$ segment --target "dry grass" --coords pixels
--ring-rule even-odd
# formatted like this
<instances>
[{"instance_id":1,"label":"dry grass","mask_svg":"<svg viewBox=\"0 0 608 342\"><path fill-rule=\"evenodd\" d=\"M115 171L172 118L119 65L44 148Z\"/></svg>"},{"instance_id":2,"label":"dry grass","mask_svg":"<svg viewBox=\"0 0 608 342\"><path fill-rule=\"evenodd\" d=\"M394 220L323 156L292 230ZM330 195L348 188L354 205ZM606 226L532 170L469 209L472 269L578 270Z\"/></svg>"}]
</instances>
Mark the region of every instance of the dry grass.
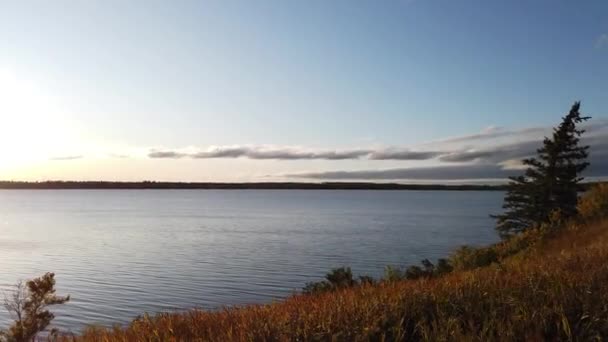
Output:
<instances>
[{"instance_id":1,"label":"dry grass","mask_svg":"<svg viewBox=\"0 0 608 342\"><path fill-rule=\"evenodd\" d=\"M510 257L487 267L466 271L455 272L439 278L404 281L352 288L318 295L291 297L282 302L268 305L254 305L212 312L204 311L146 316L135 320L126 328L104 329L91 327L80 336L65 339L83 341L354 341L391 341L414 340L452 341L573 340L592 340L608 337L608 221L584 227L571 227L548 241L537 244L527 250L524 257Z\"/></svg>"}]
</instances>

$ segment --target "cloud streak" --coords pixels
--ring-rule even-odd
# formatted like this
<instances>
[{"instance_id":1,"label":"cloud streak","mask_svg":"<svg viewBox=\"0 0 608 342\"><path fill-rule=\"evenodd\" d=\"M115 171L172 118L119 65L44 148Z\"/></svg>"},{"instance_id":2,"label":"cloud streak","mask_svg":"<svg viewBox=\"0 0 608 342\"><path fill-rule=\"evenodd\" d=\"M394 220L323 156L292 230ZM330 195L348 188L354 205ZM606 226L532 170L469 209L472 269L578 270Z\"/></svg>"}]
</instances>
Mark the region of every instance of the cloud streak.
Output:
<instances>
[{"instance_id":1,"label":"cloud streak","mask_svg":"<svg viewBox=\"0 0 608 342\"><path fill-rule=\"evenodd\" d=\"M530 127L519 129L508 129L500 127L491 126L484 129L481 132L472 134L441 139L424 144L425 145L446 145L458 143L478 143L481 141L487 141L501 138L518 137L537 137L551 132L551 127Z\"/></svg>"},{"instance_id":2,"label":"cloud streak","mask_svg":"<svg viewBox=\"0 0 608 342\"><path fill-rule=\"evenodd\" d=\"M187 154L173 151L162 151L152 150L148 155L149 158L158 159L177 159L182 158L187 156Z\"/></svg>"},{"instance_id":3,"label":"cloud streak","mask_svg":"<svg viewBox=\"0 0 608 342\"><path fill-rule=\"evenodd\" d=\"M367 155L368 159L373 160L425 160L432 159L444 153L439 151L414 151L406 149L396 149L386 149L378 150L371 152Z\"/></svg>"},{"instance_id":4,"label":"cloud streak","mask_svg":"<svg viewBox=\"0 0 608 342\"><path fill-rule=\"evenodd\" d=\"M469 165L461 165L411 168L400 168L376 170L336 171L302 173L288 174L287 177L329 180L402 180L406 179L411 180L454 180L477 179L500 179L508 177L513 171L506 170L495 164L473 164Z\"/></svg>"},{"instance_id":5,"label":"cloud streak","mask_svg":"<svg viewBox=\"0 0 608 342\"><path fill-rule=\"evenodd\" d=\"M434 158L441 154L440 152L430 151L413 151L405 149L360 149L338 150L321 149L317 150L294 147L244 146L220 146L198 151L176 150L151 150L147 157L158 159L179 159L183 158L202 159L231 158L246 158L260 160L312 160L316 159L329 160L354 160L358 159L385 160L425 160Z\"/></svg>"},{"instance_id":6,"label":"cloud streak","mask_svg":"<svg viewBox=\"0 0 608 342\"><path fill-rule=\"evenodd\" d=\"M370 151L357 149L351 150L314 150L300 149L296 147L275 147L253 146L230 146L226 147L216 147L209 150L195 153L189 156L196 159L225 158L236 158L243 157L253 159L259 159L263 160L268 159L288 160L309 159L343 160L348 159L358 159L367 155Z\"/></svg>"},{"instance_id":7,"label":"cloud streak","mask_svg":"<svg viewBox=\"0 0 608 342\"><path fill-rule=\"evenodd\" d=\"M346 180L350 181L359 180L391 181L398 180L439 181L496 180L505 179L510 176L521 174L521 171L512 166L489 163L474 164L465 164L442 166L386 169L374 170L349 170L314 172L306 172L287 174L282 176L290 178L298 178L320 180ZM608 153L604 153L590 156L591 165L583 174L587 177L608 177Z\"/></svg>"},{"instance_id":8,"label":"cloud streak","mask_svg":"<svg viewBox=\"0 0 608 342\"><path fill-rule=\"evenodd\" d=\"M440 156L439 160L445 162L462 162L485 161L492 161L496 162L503 161L508 159L521 158L532 156L541 144L541 140L533 140L531 141L525 141L517 143L505 145L501 145L481 150L467 150L452 152Z\"/></svg>"},{"instance_id":9,"label":"cloud streak","mask_svg":"<svg viewBox=\"0 0 608 342\"><path fill-rule=\"evenodd\" d=\"M68 155L66 156L58 156L50 158L50 160L55 161L66 161L73 160L82 159L85 157L81 155Z\"/></svg>"}]
</instances>

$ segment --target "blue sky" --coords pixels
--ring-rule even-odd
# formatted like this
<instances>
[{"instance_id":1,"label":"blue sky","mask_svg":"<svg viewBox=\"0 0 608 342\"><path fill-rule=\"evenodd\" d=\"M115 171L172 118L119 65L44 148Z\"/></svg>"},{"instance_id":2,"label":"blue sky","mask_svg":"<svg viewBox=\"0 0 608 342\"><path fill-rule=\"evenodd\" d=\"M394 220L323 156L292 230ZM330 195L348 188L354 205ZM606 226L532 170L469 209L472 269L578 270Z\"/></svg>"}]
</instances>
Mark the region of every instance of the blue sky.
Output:
<instances>
[{"instance_id":1,"label":"blue sky","mask_svg":"<svg viewBox=\"0 0 608 342\"><path fill-rule=\"evenodd\" d=\"M324 180L324 172L372 172L442 166L440 158L376 160L362 152L374 150L428 151L427 143L481 132L514 131L555 125L575 100L583 101L583 111L594 116L592 125L608 118L608 1L460 1L404 0L400 1L41 1L6 2L0 5L0 103L0 114L3 124L1 179L65 179L238 181L300 179L302 174ZM520 134L499 141L491 134L486 140L441 146L441 150L477 151L522 140ZM349 158L326 158L330 151L364 151ZM159 152L175 152L156 159L150 157ZM464 162L464 166L488 161L477 159ZM231 151L208 158L209 151ZM205 158L190 157L201 152L207 153ZM525 139L542 139L542 134Z\"/></svg>"}]
</instances>

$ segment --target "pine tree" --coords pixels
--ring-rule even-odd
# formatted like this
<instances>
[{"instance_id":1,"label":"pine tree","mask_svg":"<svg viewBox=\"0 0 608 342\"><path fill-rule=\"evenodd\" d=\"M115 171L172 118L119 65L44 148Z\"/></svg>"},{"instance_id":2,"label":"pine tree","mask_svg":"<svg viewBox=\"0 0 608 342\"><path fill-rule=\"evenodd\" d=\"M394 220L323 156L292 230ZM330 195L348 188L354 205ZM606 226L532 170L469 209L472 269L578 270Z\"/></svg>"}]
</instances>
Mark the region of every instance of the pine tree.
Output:
<instances>
[{"instance_id":1,"label":"pine tree","mask_svg":"<svg viewBox=\"0 0 608 342\"><path fill-rule=\"evenodd\" d=\"M589 146L579 146L580 138L585 131L584 129L579 129L576 125L590 119L590 117L582 117L579 111L580 106L580 102L576 102L568 114L564 119L558 128L554 130L554 138L560 147L559 153L557 157L556 177L557 181L557 186L554 194L557 207L565 217L571 217L577 214L578 193L583 190L580 183L584 178L580 174L590 165L587 160Z\"/></svg>"},{"instance_id":2,"label":"pine tree","mask_svg":"<svg viewBox=\"0 0 608 342\"><path fill-rule=\"evenodd\" d=\"M580 175L589 164L586 160L589 146L579 146L580 136L585 132L576 126L590 118L581 116L580 111L580 102L576 102L558 127L554 128L552 138L545 137L542 147L537 150L537 157L524 159L523 163L527 168L523 176L511 177L504 203L505 213L493 217L497 219L496 229L503 238L537 226L548 221L554 212L559 212L562 217L567 218L576 215L576 208L580 183L584 179Z\"/></svg>"}]
</instances>

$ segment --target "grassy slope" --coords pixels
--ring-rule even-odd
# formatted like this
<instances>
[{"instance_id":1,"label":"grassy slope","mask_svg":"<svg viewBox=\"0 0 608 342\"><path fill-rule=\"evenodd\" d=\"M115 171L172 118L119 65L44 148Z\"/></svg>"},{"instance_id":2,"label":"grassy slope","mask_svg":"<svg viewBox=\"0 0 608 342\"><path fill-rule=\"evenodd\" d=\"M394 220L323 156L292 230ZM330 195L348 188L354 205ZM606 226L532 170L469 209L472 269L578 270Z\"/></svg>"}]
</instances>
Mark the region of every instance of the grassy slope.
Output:
<instances>
[{"instance_id":1,"label":"grassy slope","mask_svg":"<svg viewBox=\"0 0 608 342\"><path fill-rule=\"evenodd\" d=\"M574 339L587 340L608 335L608 220L577 229L572 228L524 252L487 267L468 271L455 272L439 278L397 282L349 289L313 296L295 296L279 303L228 309L217 312L195 311L178 314L164 314L153 317L145 316L132 322L128 328L109 330L90 328L76 339L85 341L132 340L279 341L310 340L338 340L342 341L389 340L560 340Z\"/></svg>"}]
</instances>

